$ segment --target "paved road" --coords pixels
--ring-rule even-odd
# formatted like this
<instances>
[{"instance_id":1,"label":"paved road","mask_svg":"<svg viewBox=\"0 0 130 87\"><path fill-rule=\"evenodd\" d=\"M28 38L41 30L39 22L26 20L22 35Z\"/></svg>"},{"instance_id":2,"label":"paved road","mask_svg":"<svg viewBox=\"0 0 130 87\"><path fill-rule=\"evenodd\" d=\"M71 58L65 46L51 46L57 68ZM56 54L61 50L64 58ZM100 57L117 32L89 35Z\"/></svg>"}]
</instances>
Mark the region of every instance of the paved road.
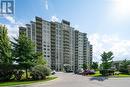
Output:
<instances>
[{"instance_id":1,"label":"paved road","mask_svg":"<svg viewBox=\"0 0 130 87\"><path fill-rule=\"evenodd\" d=\"M100 78L102 77L98 78L87 77L85 76L77 75L70 73L60 73L62 72L58 73L55 75L59 77L59 78L55 80L47 82L42 83L38 83L30 85L31 86L25 86L28 87L130 87L130 78L108 78L110 79L104 78Z\"/></svg>"}]
</instances>

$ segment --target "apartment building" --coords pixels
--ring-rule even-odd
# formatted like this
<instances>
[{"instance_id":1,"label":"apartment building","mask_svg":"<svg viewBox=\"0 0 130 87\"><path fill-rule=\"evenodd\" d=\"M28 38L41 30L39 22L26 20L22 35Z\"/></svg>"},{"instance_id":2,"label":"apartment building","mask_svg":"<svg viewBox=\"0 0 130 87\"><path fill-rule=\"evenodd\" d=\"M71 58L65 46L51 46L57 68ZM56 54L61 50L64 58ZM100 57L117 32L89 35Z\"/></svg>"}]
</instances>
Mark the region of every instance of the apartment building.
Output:
<instances>
[{"instance_id":1,"label":"apartment building","mask_svg":"<svg viewBox=\"0 0 130 87\"><path fill-rule=\"evenodd\" d=\"M73 61L74 57L74 50L73 52L74 48L73 50L74 46L73 48L74 42L74 38L73 34L74 36L73 32L74 34L74 30L71 26L70 28L70 22L66 21L67 20L62 20L62 24L61 22L62 26L63 34L63 39L62 37L63 41L63 59L64 69L67 71L73 71L73 63L74 59Z\"/></svg>"},{"instance_id":2,"label":"apartment building","mask_svg":"<svg viewBox=\"0 0 130 87\"><path fill-rule=\"evenodd\" d=\"M62 22L61 23L55 22L51 22L51 51L52 55L51 53L52 64L52 68L58 71L60 71L66 69L67 71L71 71L73 70L73 66L74 52L74 36L73 38L74 33L72 32L74 32L74 28L70 27L70 23L68 21L62 20Z\"/></svg>"},{"instance_id":3,"label":"apartment building","mask_svg":"<svg viewBox=\"0 0 130 87\"><path fill-rule=\"evenodd\" d=\"M36 53L37 52L42 52L44 56L44 57L47 61L48 62L48 66L52 68L51 69L59 71L64 71L62 70L69 71L75 71L82 68L84 63L87 63L88 66L90 66L92 62L92 46L88 40L87 35L86 33L82 33L82 32L76 30L72 27L71 26L69 21L64 20L63 19L61 23L57 22L51 22L44 20L43 19L39 17L35 17L35 22L31 21L30 24L26 24L26 27L19 27L19 33L20 35L23 31L27 36L27 37L31 39L35 44Z\"/></svg>"},{"instance_id":4,"label":"apartment building","mask_svg":"<svg viewBox=\"0 0 130 87\"><path fill-rule=\"evenodd\" d=\"M35 45L36 43L36 23L32 21L30 22L31 24L31 39L34 43ZM35 47L36 48L36 44ZM36 49L34 50L36 51Z\"/></svg>"},{"instance_id":5,"label":"apartment building","mask_svg":"<svg viewBox=\"0 0 130 87\"><path fill-rule=\"evenodd\" d=\"M70 40L70 58L71 62L70 63L71 67L71 71L74 71L75 65L75 31L73 27L70 27L70 38L69 36Z\"/></svg>"},{"instance_id":6,"label":"apartment building","mask_svg":"<svg viewBox=\"0 0 130 87\"><path fill-rule=\"evenodd\" d=\"M19 27L19 34L24 33L26 34L28 38L29 38L34 42L35 46L35 51L38 52L42 52L44 56L44 57L46 60L48 64L48 66L52 67L51 66L51 46L50 37L51 39L50 30L51 32L50 27L51 29L50 25L50 22L47 21L42 19L43 18L37 17L35 18L35 22L31 21L30 24L26 24L26 26L24 27Z\"/></svg>"},{"instance_id":7,"label":"apartment building","mask_svg":"<svg viewBox=\"0 0 130 87\"><path fill-rule=\"evenodd\" d=\"M93 55L93 48L89 41L87 43L87 65L89 69L91 68Z\"/></svg>"},{"instance_id":8,"label":"apartment building","mask_svg":"<svg viewBox=\"0 0 130 87\"><path fill-rule=\"evenodd\" d=\"M50 41L51 37L51 29L50 24L51 26L50 22L49 22L45 20L43 20L42 25L42 33L43 31L42 35L42 39L43 43L42 41L43 46L42 44L44 57L46 59L49 66L51 67L51 39Z\"/></svg>"},{"instance_id":9,"label":"apartment building","mask_svg":"<svg viewBox=\"0 0 130 87\"><path fill-rule=\"evenodd\" d=\"M80 32L77 30L75 30L75 71L80 70L83 68L83 64L87 64L87 67L89 70L92 62L92 46L89 44L88 46L89 40L88 42L87 34L85 33Z\"/></svg>"},{"instance_id":10,"label":"apartment building","mask_svg":"<svg viewBox=\"0 0 130 87\"><path fill-rule=\"evenodd\" d=\"M23 26L19 27L19 35L22 34L26 34L27 36L27 31L26 27L21 27Z\"/></svg>"},{"instance_id":11,"label":"apartment building","mask_svg":"<svg viewBox=\"0 0 130 87\"><path fill-rule=\"evenodd\" d=\"M75 41L76 45L75 48L76 46L75 50L76 54L75 52L75 63L76 61L75 66L75 70L78 70L82 68L83 66L84 61L83 48L83 42L84 44L83 39L84 41L83 33L80 32L76 30L75 33Z\"/></svg>"},{"instance_id":12,"label":"apartment building","mask_svg":"<svg viewBox=\"0 0 130 87\"><path fill-rule=\"evenodd\" d=\"M42 18L38 17L35 18L36 24L35 28L36 26L36 51L39 52L43 52L43 35L42 37L43 33L42 29L43 31L42 26L42 20L43 22Z\"/></svg>"},{"instance_id":13,"label":"apartment building","mask_svg":"<svg viewBox=\"0 0 130 87\"><path fill-rule=\"evenodd\" d=\"M63 33L62 35L63 31L62 33L62 27L61 23L55 22L51 22L51 62L52 60L51 65L52 69L59 71L63 70L63 48L62 41Z\"/></svg>"}]
</instances>

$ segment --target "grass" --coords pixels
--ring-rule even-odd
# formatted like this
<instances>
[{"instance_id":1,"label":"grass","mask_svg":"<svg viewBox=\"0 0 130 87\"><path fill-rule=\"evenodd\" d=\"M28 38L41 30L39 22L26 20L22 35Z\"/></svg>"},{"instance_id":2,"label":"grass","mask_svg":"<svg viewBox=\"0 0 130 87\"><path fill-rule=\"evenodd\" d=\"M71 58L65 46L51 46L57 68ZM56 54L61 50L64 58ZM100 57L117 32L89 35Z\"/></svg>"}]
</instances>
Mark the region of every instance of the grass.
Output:
<instances>
[{"instance_id":1,"label":"grass","mask_svg":"<svg viewBox=\"0 0 130 87\"><path fill-rule=\"evenodd\" d=\"M126 74L119 74L119 75L107 76L111 78L112 77L117 77L115 78L122 77L130 77L130 75ZM96 73L92 75L88 75L90 76L95 77L101 77L102 76L99 71L96 71Z\"/></svg>"},{"instance_id":2,"label":"grass","mask_svg":"<svg viewBox=\"0 0 130 87\"><path fill-rule=\"evenodd\" d=\"M130 77L130 75L126 74L121 74L117 75L114 75L114 77Z\"/></svg>"},{"instance_id":3,"label":"grass","mask_svg":"<svg viewBox=\"0 0 130 87\"><path fill-rule=\"evenodd\" d=\"M90 75L88 76L97 77L102 76L99 71L96 71L96 73L92 75Z\"/></svg>"},{"instance_id":4,"label":"grass","mask_svg":"<svg viewBox=\"0 0 130 87\"><path fill-rule=\"evenodd\" d=\"M30 84L40 82L44 82L56 79L58 77L50 76L48 77L46 78L48 79L43 80L31 81L17 81L5 82L0 82L0 86L14 86L19 85Z\"/></svg>"}]
</instances>

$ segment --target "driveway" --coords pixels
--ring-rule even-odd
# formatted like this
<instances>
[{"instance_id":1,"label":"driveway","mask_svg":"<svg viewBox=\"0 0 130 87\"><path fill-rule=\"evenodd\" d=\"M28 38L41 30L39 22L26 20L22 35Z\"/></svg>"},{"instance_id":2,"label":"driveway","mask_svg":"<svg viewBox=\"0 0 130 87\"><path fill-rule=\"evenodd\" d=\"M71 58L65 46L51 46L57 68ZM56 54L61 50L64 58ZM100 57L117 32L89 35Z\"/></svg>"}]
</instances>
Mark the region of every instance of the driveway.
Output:
<instances>
[{"instance_id":1,"label":"driveway","mask_svg":"<svg viewBox=\"0 0 130 87\"><path fill-rule=\"evenodd\" d=\"M35 83L31 85L25 86L23 87L130 87L130 78L108 78L110 79L101 77L100 78L86 77L87 76L76 75L72 73L65 73L59 72L55 75L59 78L57 79L52 81L40 83Z\"/></svg>"}]
</instances>

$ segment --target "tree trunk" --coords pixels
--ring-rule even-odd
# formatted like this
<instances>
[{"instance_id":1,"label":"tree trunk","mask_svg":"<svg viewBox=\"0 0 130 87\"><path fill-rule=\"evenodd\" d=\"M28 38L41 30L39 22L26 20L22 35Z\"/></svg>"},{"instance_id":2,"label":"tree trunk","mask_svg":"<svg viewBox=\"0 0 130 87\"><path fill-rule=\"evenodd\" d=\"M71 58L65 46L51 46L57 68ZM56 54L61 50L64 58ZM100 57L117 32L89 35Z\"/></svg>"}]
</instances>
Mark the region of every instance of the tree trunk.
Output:
<instances>
[{"instance_id":1,"label":"tree trunk","mask_svg":"<svg viewBox=\"0 0 130 87\"><path fill-rule=\"evenodd\" d=\"M26 69L26 79L28 79L28 75L27 68Z\"/></svg>"}]
</instances>

